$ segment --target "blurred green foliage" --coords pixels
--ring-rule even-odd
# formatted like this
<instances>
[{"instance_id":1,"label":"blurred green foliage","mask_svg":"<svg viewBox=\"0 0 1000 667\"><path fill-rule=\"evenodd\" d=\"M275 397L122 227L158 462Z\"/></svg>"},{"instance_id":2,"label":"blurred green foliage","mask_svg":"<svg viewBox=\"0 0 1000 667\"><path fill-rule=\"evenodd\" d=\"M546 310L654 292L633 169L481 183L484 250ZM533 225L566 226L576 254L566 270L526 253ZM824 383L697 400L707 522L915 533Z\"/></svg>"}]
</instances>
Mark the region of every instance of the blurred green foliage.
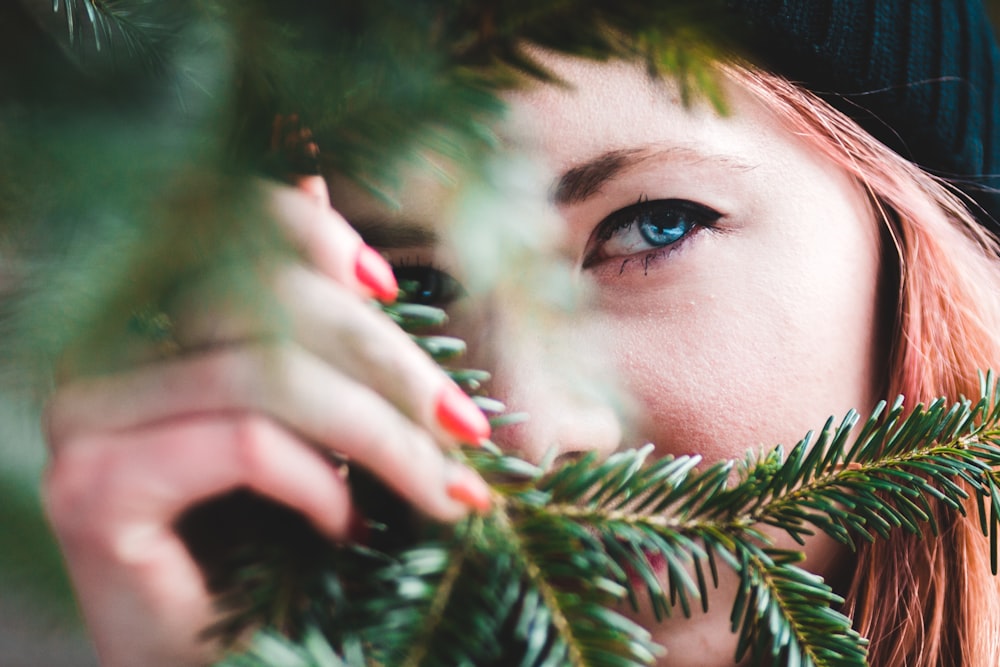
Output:
<instances>
[{"instance_id":1,"label":"blurred green foliage","mask_svg":"<svg viewBox=\"0 0 1000 667\"><path fill-rule=\"evenodd\" d=\"M37 432L39 404L50 390L56 365L86 374L116 368L127 321L137 308L161 301L192 275L223 265L232 277L230 288L242 298L252 298L268 260L289 252L260 205L255 178L284 174L269 144L274 114L297 112L320 140L325 168L345 174L374 191L389 193L402 165L428 166L427 154L442 155L458 165L474 166L497 145L489 124L504 111L497 92L551 76L520 47L525 39L552 49L602 59L618 55L645 59L651 71L669 71L690 90L712 91L701 57L684 56L707 43L692 26L723 35L718 19L721 0L680 0L660 6L639 0L522 0L494 3L469 0L378 0L322 3L309 0L9 0L0 4L0 321L0 386L12 396L0 430L0 592L24 592L65 619L75 617L64 573L41 513L37 487L45 452ZM684 27L682 31L647 30L649 25Z\"/></svg>"}]
</instances>

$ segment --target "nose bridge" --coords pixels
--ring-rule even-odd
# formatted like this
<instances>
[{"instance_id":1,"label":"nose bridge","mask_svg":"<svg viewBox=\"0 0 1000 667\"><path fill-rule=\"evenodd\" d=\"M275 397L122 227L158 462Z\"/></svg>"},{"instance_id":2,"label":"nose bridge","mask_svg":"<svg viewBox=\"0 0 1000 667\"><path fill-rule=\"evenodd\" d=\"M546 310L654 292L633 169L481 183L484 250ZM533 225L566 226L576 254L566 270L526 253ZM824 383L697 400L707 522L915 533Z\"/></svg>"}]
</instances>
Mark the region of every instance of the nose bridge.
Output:
<instances>
[{"instance_id":1,"label":"nose bridge","mask_svg":"<svg viewBox=\"0 0 1000 667\"><path fill-rule=\"evenodd\" d=\"M495 376L490 386L491 394L505 403L510 411L527 413L527 421L497 429L494 440L504 449L537 463L552 449L559 455L596 451L603 457L617 449L622 439L621 398L615 387L610 361L602 358L600 342L575 318L547 318L525 317L519 311L496 308L489 318L489 329L480 343L488 353L488 364Z\"/></svg>"}]
</instances>

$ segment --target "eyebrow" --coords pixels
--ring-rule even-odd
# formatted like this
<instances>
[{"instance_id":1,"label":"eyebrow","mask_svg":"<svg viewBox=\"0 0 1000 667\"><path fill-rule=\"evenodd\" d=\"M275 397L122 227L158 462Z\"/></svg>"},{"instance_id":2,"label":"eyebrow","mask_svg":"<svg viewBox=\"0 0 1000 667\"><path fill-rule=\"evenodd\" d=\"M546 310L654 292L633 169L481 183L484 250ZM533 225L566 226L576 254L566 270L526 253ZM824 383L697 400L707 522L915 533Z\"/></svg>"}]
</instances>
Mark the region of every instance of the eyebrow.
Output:
<instances>
[{"instance_id":1,"label":"eyebrow","mask_svg":"<svg viewBox=\"0 0 1000 667\"><path fill-rule=\"evenodd\" d=\"M579 203L598 193L605 184L627 171L648 162L665 161L692 164L712 164L729 170L742 172L752 170L757 166L730 155L710 154L690 146L660 146L655 145L610 150L569 169L556 180L552 189L552 200L557 205L569 205ZM382 218L350 218L351 224L369 245L386 249L435 246L441 236L433 229L420 223L404 220L388 222Z\"/></svg>"},{"instance_id":2,"label":"eyebrow","mask_svg":"<svg viewBox=\"0 0 1000 667\"><path fill-rule=\"evenodd\" d=\"M690 164L710 164L736 171L749 171L756 167L730 155L707 154L695 148L686 146L672 146L666 147L651 145L641 147L611 150L603 153L579 165L572 167L561 175L554 185L552 199L558 205L569 205L579 203L598 193L603 185L630 169L650 161L667 161L684 162Z\"/></svg>"}]
</instances>

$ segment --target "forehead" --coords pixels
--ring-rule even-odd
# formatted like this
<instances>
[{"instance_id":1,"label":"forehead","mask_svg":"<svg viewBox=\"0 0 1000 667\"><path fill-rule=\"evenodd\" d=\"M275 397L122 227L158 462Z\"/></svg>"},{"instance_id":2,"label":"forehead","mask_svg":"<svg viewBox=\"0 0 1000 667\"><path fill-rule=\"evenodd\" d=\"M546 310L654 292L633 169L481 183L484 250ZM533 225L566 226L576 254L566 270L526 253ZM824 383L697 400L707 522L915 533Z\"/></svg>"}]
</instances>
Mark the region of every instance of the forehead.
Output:
<instances>
[{"instance_id":1,"label":"forehead","mask_svg":"<svg viewBox=\"0 0 1000 667\"><path fill-rule=\"evenodd\" d=\"M692 179L710 179L717 175L752 170L763 164L770 170L795 170L797 161L819 159L812 150L783 128L772 112L720 72L717 80L729 111L724 114L699 95L688 105L683 104L678 86L670 79L652 79L643 64L623 61L597 62L546 53L535 54L562 84L532 84L506 95L508 113L495 129L505 147L528 156L547 170L551 181L547 190L558 205L598 192L600 181L624 168L636 170L654 164L683 170ZM390 205L335 177L331 185L335 206L352 221L367 227L369 222L434 226L455 190L454 182L446 176L455 170L441 158L426 156L429 165L408 170L398 189L389 194L399 205Z\"/></svg>"},{"instance_id":2,"label":"forehead","mask_svg":"<svg viewBox=\"0 0 1000 667\"><path fill-rule=\"evenodd\" d=\"M678 84L672 78L652 78L644 64L619 60L601 63L547 53L539 55L542 61L565 85L534 85L507 95L510 113L499 131L506 143L533 154L556 173L562 173L601 156L620 151L659 150L672 149L678 161L692 161L698 154L728 156L750 162L754 151L763 147L752 140L761 136L760 130L777 131L777 123L770 113L720 72L716 81L732 113L722 113L703 96L696 94L688 105L683 104Z\"/></svg>"}]
</instances>

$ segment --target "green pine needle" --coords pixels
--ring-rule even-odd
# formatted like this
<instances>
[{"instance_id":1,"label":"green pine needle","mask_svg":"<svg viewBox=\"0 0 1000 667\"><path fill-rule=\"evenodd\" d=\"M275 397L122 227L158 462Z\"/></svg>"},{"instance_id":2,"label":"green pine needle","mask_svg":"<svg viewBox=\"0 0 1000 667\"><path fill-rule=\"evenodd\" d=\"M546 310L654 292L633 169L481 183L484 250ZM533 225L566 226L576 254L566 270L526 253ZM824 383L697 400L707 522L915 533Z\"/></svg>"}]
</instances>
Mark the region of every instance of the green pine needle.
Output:
<instances>
[{"instance_id":1,"label":"green pine needle","mask_svg":"<svg viewBox=\"0 0 1000 667\"><path fill-rule=\"evenodd\" d=\"M65 21L65 39L83 65L90 65L95 59L126 70L136 63L155 75L164 73L170 54L169 44L177 34L179 27L170 17L177 16L178 6L187 9L186 2L179 3L172 12L165 9L161 0L52 0L52 10L55 15L61 15Z\"/></svg>"},{"instance_id":2,"label":"green pine needle","mask_svg":"<svg viewBox=\"0 0 1000 667\"><path fill-rule=\"evenodd\" d=\"M1000 415L995 377L986 375L980 400L947 405L943 400L905 415L902 402L878 406L861 428L853 411L836 428L830 420L815 438L811 433L786 454L781 448L701 468L699 456L652 458L653 446L620 452L600 461L593 453L550 470L488 447L458 454L493 484L495 507L487 516L474 516L452 528L425 524L405 546L385 550L344 547L322 569L337 595L305 590L311 609L285 638L265 629L247 653L227 658L221 665L321 666L327 664L376 665L651 665L660 652L646 630L620 614L622 604L637 608L645 596L659 617L707 608L709 591L717 585L720 565L733 569L740 581L731 609L732 629L738 636L737 660L748 654L756 662L818 667L866 666L867 643L836 608L843 602L821 578L798 567L802 553L774 548L760 525L770 525L800 540L818 530L853 548L859 540L885 539L893 529L918 533L931 522L935 503L962 513L969 493L977 496L981 523L996 555L1000 514L995 467L1000 463ZM377 486L365 485L360 505L379 503ZM427 323L427 312L418 308L412 320L399 317L405 328ZM396 526L380 526L388 536ZM319 651L327 662L310 657Z\"/></svg>"},{"instance_id":3,"label":"green pine needle","mask_svg":"<svg viewBox=\"0 0 1000 667\"><path fill-rule=\"evenodd\" d=\"M267 136L274 113L296 112L316 132L325 165L385 194L406 162L433 168L422 156L429 151L470 166L497 144L490 125L504 109L498 93L537 80L560 84L522 44L595 59L642 58L651 71L676 77L686 100L698 92L723 108L706 44L727 46L740 41L726 22L723 0L515 0L498 4L473 0L340 2L55 0L53 11L66 17L66 41L83 65L95 54L109 54L113 67L49 82L48 94L0 109L0 210L6 242L16 246L25 284L47 286L11 304L12 345L31 358L56 359L69 348L106 370L105 358L135 308L163 298L190 276L229 267L237 296L259 294L257 268L288 252L263 214L254 179L268 166ZM722 567L732 568L741 583L730 614L742 654L791 665L864 665L866 650L827 584L798 567L799 554L774 548L763 525L801 540L817 530L850 547L900 531L934 530L937 507L963 512L971 494L996 567L1000 518L997 386L987 375L978 401L949 405L942 401L906 414L902 402L880 408L856 431L855 413L790 448L751 453L744 461L702 465L697 457L652 458L651 446L602 460L592 454L554 469L503 454L496 448L455 453L493 484L495 510L452 527L416 521L409 508L361 471L351 470L352 494L370 520L366 545L328 545L281 515L270 523L282 529L261 538L260 524L230 543L214 583L227 614L213 632L227 640L259 627L253 645L224 659L221 665L321 666L422 665L649 665L660 652L647 632L618 611L647 597L658 616L704 609ZM442 312L402 304L387 314L409 330L444 322ZM441 362L464 350L461 340L413 334L415 342ZM471 393L479 392L488 375L454 368L448 372ZM497 413L503 406L479 397L480 406Z\"/></svg>"}]
</instances>

